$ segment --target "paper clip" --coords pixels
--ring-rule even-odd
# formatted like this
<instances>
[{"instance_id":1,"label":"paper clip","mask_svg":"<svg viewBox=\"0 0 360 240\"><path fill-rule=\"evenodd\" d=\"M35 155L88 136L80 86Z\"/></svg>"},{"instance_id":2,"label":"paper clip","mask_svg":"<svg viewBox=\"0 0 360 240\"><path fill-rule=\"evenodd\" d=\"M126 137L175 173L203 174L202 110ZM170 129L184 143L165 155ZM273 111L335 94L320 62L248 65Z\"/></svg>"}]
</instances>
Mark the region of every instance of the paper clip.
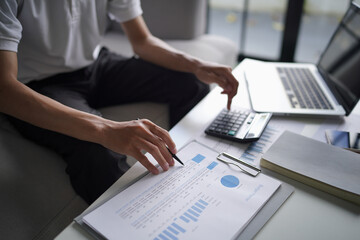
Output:
<instances>
[{"instance_id":1,"label":"paper clip","mask_svg":"<svg viewBox=\"0 0 360 240\"><path fill-rule=\"evenodd\" d=\"M255 166L237 158L227 153L223 152L217 156L217 158L218 160L224 163L228 164L233 165L239 168L246 173L254 177L256 177L261 171L261 169L260 169ZM255 173L252 172L243 168L243 167L235 163L227 161L221 158L221 156L224 156L237 162L255 171Z\"/></svg>"}]
</instances>

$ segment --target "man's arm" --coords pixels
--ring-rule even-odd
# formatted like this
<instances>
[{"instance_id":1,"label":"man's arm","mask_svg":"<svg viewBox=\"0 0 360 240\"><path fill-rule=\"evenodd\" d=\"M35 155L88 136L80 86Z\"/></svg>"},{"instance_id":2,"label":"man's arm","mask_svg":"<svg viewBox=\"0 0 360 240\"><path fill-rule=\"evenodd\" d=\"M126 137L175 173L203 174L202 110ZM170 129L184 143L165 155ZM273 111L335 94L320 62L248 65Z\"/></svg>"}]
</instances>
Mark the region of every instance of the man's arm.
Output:
<instances>
[{"instance_id":1,"label":"man's arm","mask_svg":"<svg viewBox=\"0 0 360 240\"><path fill-rule=\"evenodd\" d=\"M158 173L158 169L150 163L146 157L142 154L142 150L149 152L159 163L164 170L167 170L169 165L174 165L174 161L166 148L166 144L172 152L176 152L175 144L169 136L168 132L147 120L141 120L126 122L118 122L112 121L68 107L34 91L18 81L17 76L18 67L17 60L17 54L13 52L0 50L0 111L7 114L40 127L71 136L78 139L97 143L114 151L132 156L138 160L149 170L153 173Z\"/></svg>"},{"instance_id":2,"label":"man's arm","mask_svg":"<svg viewBox=\"0 0 360 240\"><path fill-rule=\"evenodd\" d=\"M121 24L132 45L134 52L143 59L153 63L173 70L192 73L196 75L198 79L205 83L216 83L224 89L222 93L228 95L228 100L227 107L230 109L232 98L237 94L238 82L231 73L231 68L221 65L200 60L177 50L173 48L161 40L153 36L148 29L142 17L141 16Z\"/></svg>"}]
</instances>

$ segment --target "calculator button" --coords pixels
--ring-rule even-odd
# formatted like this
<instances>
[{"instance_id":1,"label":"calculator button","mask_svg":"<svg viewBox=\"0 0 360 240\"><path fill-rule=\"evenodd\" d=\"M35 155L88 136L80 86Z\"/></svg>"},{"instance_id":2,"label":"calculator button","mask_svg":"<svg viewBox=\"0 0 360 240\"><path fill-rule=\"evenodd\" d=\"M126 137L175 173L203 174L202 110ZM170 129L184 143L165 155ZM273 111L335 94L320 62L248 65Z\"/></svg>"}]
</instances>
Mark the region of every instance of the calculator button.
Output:
<instances>
[{"instance_id":1,"label":"calculator button","mask_svg":"<svg viewBox=\"0 0 360 240\"><path fill-rule=\"evenodd\" d=\"M228 130L228 135L234 136L236 133L235 131L231 130L229 132Z\"/></svg>"}]
</instances>

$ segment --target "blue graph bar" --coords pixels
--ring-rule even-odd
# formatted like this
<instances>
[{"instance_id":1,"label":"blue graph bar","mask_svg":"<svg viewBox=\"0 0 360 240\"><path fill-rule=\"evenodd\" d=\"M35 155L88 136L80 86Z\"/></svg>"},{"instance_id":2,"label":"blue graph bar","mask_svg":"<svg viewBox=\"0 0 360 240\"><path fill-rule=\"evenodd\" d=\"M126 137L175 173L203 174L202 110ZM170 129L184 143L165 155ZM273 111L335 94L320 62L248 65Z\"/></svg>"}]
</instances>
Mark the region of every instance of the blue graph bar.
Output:
<instances>
[{"instance_id":1,"label":"blue graph bar","mask_svg":"<svg viewBox=\"0 0 360 240\"><path fill-rule=\"evenodd\" d=\"M168 238L162 234L160 233L159 235L160 239L165 240L169 240L169 238Z\"/></svg>"},{"instance_id":2,"label":"blue graph bar","mask_svg":"<svg viewBox=\"0 0 360 240\"><path fill-rule=\"evenodd\" d=\"M200 198L199 202L204 205L207 206L208 204L208 203L204 201L201 199Z\"/></svg>"},{"instance_id":3,"label":"blue graph bar","mask_svg":"<svg viewBox=\"0 0 360 240\"><path fill-rule=\"evenodd\" d=\"M179 232L170 226L167 228L169 230L173 233L177 235L179 234Z\"/></svg>"},{"instance_id":4,"label":"blue graph bar","mask_svg":"<svg viewBox=\"0 0 360 240\"><path fill-rule=\"evenodd\" d=\"M257 156L254 156L254 155L250 153L251 152L247 150L241 155L244 156L245 156L249 158L254 158Z\"/></svg>"},{"instance_id":5,"label":"blue graph bar","mask_svg":"<svg viewBox=\"0 0 360 240\"><path fill-rule=\"evenodd\" d=\"M247 149L247 151L254 151L260 153L264 152L263 151L263 148L252 145L250 145Z\"/></svg>"},{"instance_id":6,"label":"blue graph bar","mask_svg":"<svg viewBox=\"0 0 360 240\"><path fill-rule=\"evenodd\" d=\"M198 200L198 201L193 204L190 208L179 217L178 218L174 218L172 223L168 226L156 237L152 240L177 240L181 237L181 233L185 233L187 231L182 227L176 223L180 219L188 226L190 226L185 223L190 223L191 221L196 222L197 222L201 214L209 203L201 199Z\"/></svg>"},{"instance_id":7,"label":"blue graph bar","mask_svg":"<svg viewBox=\"0 0 360 240\"><path fill-rule=\"evenodd\" d=\"M169 237L170 237L170 239L174 240L178 240L178 238L166 230L164 230L163 233Z\"/></svg>"},{"instance_id":8,"label":"blue graph bar","mask_svg":"<svg viewBox=\"0 0 360 240\"><path fill-rule=\"evenodd\" d=\"M277 133L278 131L278 130L271 127L267 127L266 130L266 132L270 132Z\"/></svg>"},{"instance_id":9,"label":"blue graph bar","mask_svg":"<svg viewBox=\"0 0 360 240\"><path fill-rule=\"evenodd\" d=\"M173 228L174 227L181 232L184 233L186 232L185 229L184 229L177 224L176 223L172 223Z\"/></svg>"},{"instance_id":10,"label":"blue graph bar","mask_svg":"<svg viewBox=\"0 0 360 240\"><path fill-rule=\"evenodd\" d=\"M267 144L262 143L258 141L254 143L251 143L256 146L259 145L265 146Z\"/></svg>"},{"instance_id":11,"label":"blue graph bar","mask_svg":"<svg viewBox=\"0 0 360 240\"><path fill-rule=\"evenodd\" d=\"M183 216L180 216L180 219L187 223L191 221L189 220Z\"/></svg>"},{"instance_id":12,"label":"blue graph bar","mask_svg":"<svg viewBox=\"0 0 360 240\"><path fill-rule=\"evenodd\" d=\"M269 143L273 142L272 141L268 139L260 138L262 139L257 140L259 141Z\"/></svg>"},{"instance_id":13,"label":"blue graph bar","mask_svg":"<svg viewBox=\"0 0 360 240\"><path fill-rule=\"evenodd\" d=\"M254 158L248 157L247 155L244 155L240 157L248 161L254 161Z\"/></svg>"},{"instance_id":14,"label":"blue graph bar","mask_svg":"<svg viewBox=\"0 0 360 240\"><path fill-rule=\"evenodd\" d=\"M190 207L196 211L196 212L201 213L202 211L202 210L194 206Z\"/></svg>"},{"instance_id":15,"label":"blue graph bar","mask_svg":"<svg viewBox=\"0 0 360 240\"><path fill-rule=\"evenodd\" d=\"M183 214L188 218L194 221L195 222L197 222L197 219L188 213L186 212Z\"/></svg>"},{"instance_id":16,"label":"blue graph bar","mask_svg":"<svg viewBox=\"0 0 360 240\"><path fill-rule=\"evenodd\" d=\"M263 139L267 139L271 138L271 136L265 133L263 133L261 137Z\"/></svg>"},{"instance_id":17,"label":"blue graph bar","mask_svg":"<svg viewBox=\"0 0 360 240\"><path fill-rule=\"evenodd\" d=\"M206 208L204 206L196 202L195 205L200 208L204 210Z\"/></svg>"},{"instance_id":18,"label":"blue graph bar","mask_svg":"<svg viewBox=\"0 0 360 240\"><path fill-rule=\"evenodd\" d=\"M202 155L200 154L199 154L195 156L192 160L197 163L199 163L206 158Z\"/></svg>"},{"instance_id":19,"label":"blue graph bar","mask_svg":"<svg viewBox=\"0 0 360 240\"><path fill-rule=\"evenodd\" d=\"M213 162L207 167L210 171L211 170L217 165L219 164L217 162Z\"/></svg>"},{"instance_id":20,"label":"blue graph bar","mask_svg":"<svg viewBox=\"0 0 360 240\"><path fill-rule=\"evenodd\" d=\"M199 217L200 215L192 210L193 209L188 209L188 212L196 217Z\"/></svg>"}]
</instances>

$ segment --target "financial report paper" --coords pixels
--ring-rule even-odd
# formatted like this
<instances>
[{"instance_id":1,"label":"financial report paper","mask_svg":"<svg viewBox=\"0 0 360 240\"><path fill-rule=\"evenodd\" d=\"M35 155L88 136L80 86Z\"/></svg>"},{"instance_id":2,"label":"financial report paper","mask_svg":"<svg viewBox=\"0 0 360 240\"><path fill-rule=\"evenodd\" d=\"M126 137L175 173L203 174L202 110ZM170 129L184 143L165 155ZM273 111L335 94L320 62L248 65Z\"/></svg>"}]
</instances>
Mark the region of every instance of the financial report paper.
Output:
<instances>
[{"instance_id":1,"label":"financial report paper","mask_svg":"<svg viewBox=\"0 0 360 240\"><path fill-rule=\"evenodd\" d=\"M197 142L193 141L189 143L176 154L184 162L186 166L177 165L158 175L149 174L144 177L91 212L83 217L84 223L107 239L168 239L172 240L181 239L232 239L238 235L280 186L280 182L261 173L255 178L243 173L240 169L216 160L218 153Z\"/></svg>"}]
</instances>

